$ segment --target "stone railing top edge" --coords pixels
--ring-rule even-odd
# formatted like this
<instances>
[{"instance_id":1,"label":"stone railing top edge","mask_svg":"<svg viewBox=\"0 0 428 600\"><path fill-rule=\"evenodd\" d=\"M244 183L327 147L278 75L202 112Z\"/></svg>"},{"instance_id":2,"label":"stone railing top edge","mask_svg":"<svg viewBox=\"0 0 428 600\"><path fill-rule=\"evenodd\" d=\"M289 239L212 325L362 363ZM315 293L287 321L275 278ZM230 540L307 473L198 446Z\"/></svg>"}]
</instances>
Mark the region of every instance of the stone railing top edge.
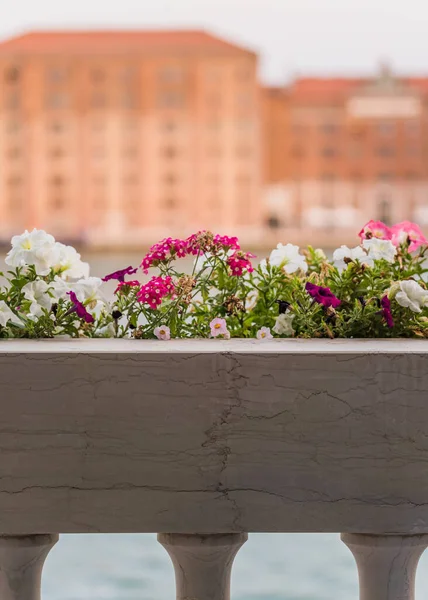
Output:
<instances>
[{"instance_id":1,"label":"stone railing top edge","mask_svg":"<svg viewBox=\"0 0 428 600\"><path fill-rule=\"evenodd\" d=\"M212 354L345 354L428 354L428 341L412 339L337 339L333 340L321 339L277 339L262 341L250 339L216 340L205 339L171 340L167 341L147 340L103 339L41 339L37 340L23 339L0 340L0 355L44 353L77 354L116 353L131 354L199 354L203 353Z\"/></svg>"}]
</instances>

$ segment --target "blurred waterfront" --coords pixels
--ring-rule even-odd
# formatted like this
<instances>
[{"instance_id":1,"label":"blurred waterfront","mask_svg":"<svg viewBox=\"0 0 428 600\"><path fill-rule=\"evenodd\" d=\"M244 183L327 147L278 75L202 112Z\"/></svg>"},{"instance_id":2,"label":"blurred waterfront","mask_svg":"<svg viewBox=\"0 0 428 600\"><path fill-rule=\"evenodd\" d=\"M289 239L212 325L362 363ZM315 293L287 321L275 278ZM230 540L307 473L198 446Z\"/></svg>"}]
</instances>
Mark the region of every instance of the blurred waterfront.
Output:
<instances>
[{"instance_id":1,"label":"blurred waterfront","mask_svg":"<svg viewBox=\"0 0 428 600\"><path fill-rule=\"evenodd\" d=\"M63 535L48 557L43 576L43 597L47 600L155 600L171 600L175 597L174 578L172 565L165 551L157 542L154 534L110 535ZM336 534L252 534L235 559L232 580L232 599L238 600L354 600L358 598L357 572L352 555ZM417 598L427 597L428 592L428 552L421 559L417 579Z\"/></svg>"}]
</instances>

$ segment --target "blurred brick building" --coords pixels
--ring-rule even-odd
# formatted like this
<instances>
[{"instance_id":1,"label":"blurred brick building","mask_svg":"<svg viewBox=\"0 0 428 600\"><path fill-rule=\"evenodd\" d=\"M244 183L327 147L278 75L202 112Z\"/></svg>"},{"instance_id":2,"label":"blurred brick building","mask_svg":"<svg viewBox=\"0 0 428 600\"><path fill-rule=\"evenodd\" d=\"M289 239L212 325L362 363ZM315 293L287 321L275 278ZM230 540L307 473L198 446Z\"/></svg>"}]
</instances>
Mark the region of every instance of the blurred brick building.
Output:
<instances>
[{"instance_id":1,"label":"blurred brick building","mask_svg":"<svg viewBox=\"0 0 428 600\"><path fill-rule=\"evenodd\" d=\"M265 147L263 170L265 183L263 196L267 222L277 238L331 245L332 240L351 240L355 238L355 229L371 218L391 223L406 219L415 220L426 228L428 224L428 78L396 78L386 67L382 67L378 77L363 79L300 78L285 88L266 88L263 99L263 120Z\"/></svg>"},{"instance_id":2,"label":"blurred brick building","mask_svg":"<svg viewBox=\"0 0 428 600\"><path fill-rule=\"evenodd\" d=\"M200 31L109 31L103 32L34 32L0 43L0 238L5 239L24 228L42 227L66 240L80 240L100 245L147 243L167 234L180 235L207 226L253 239L265 219L261 199L261 155L259 90L257 76L257 57L254 53Z\"/></svg>"}]
</instances>

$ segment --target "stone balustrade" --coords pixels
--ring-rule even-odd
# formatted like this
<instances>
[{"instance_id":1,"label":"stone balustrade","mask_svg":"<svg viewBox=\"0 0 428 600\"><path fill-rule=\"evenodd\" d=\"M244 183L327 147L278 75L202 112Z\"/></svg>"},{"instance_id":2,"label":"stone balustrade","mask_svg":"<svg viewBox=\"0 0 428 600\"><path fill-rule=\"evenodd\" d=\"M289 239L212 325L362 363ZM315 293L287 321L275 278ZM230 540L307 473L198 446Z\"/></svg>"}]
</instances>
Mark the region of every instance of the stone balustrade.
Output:
<instances>
[{"instance_id":1,"label":"stone balustrade","mask_svg":"<svg viewBox=\"0 0 428 600\"><path fill-rule=\"evenodd\" d=\"M61 533L116 532L158 532L158 539L170 556L176 572L177 596L180 600L228 600L233 559L250 532L339 532L358 563L361 600L412 600L417 563L428 542L428 343L422 340L332 341L319 340L143 341L118 340L34 341L0 341L0 600L38 600L43 563Z\"/></svg>"}]
</instances>

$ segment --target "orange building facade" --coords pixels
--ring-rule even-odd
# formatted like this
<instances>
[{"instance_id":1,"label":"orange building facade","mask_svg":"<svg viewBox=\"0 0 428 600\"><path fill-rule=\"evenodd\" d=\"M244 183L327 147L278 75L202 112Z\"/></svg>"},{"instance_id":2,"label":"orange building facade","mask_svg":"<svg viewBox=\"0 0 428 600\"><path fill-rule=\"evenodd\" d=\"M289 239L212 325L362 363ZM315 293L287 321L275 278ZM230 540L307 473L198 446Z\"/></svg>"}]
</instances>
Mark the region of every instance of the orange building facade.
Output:
<instances>
[{"instance_id":1,"label":"orange building facade","mask_svg":"<svg viewBox=\"0 0 428 600\"><path fill-rule=\"evenodd\" d=\"M263 99L263 125L265 145L263 168L265 182L263 200L269 226L281 238L302 243L313 241L330 247L340 241L355 239L355 230L370 219L379 219L391 223L407 219L416 221L426 229L428 225L428 78L396 78L384 67L376 79L328 79L322 78L298 79L287 88L266 88Z\"/></svg>"},{"instance_id":2,"label":"orange building facade","mask_svg":"<svg viewBox=\"0 0 428 600\"><path fill-rule=\"evenodd\" d=\"M261 115L257 74L257 55L200 31L66 32L32 33L0 43L0 238L4 240L25 228L41 227L64 239L104 246L110 245L147 244L166 235L185 235L199 228L210 228L227 233L238 233L250 241L260 235L260 226L264 221L261 174Z\"/></svg>"}]
</instances>

